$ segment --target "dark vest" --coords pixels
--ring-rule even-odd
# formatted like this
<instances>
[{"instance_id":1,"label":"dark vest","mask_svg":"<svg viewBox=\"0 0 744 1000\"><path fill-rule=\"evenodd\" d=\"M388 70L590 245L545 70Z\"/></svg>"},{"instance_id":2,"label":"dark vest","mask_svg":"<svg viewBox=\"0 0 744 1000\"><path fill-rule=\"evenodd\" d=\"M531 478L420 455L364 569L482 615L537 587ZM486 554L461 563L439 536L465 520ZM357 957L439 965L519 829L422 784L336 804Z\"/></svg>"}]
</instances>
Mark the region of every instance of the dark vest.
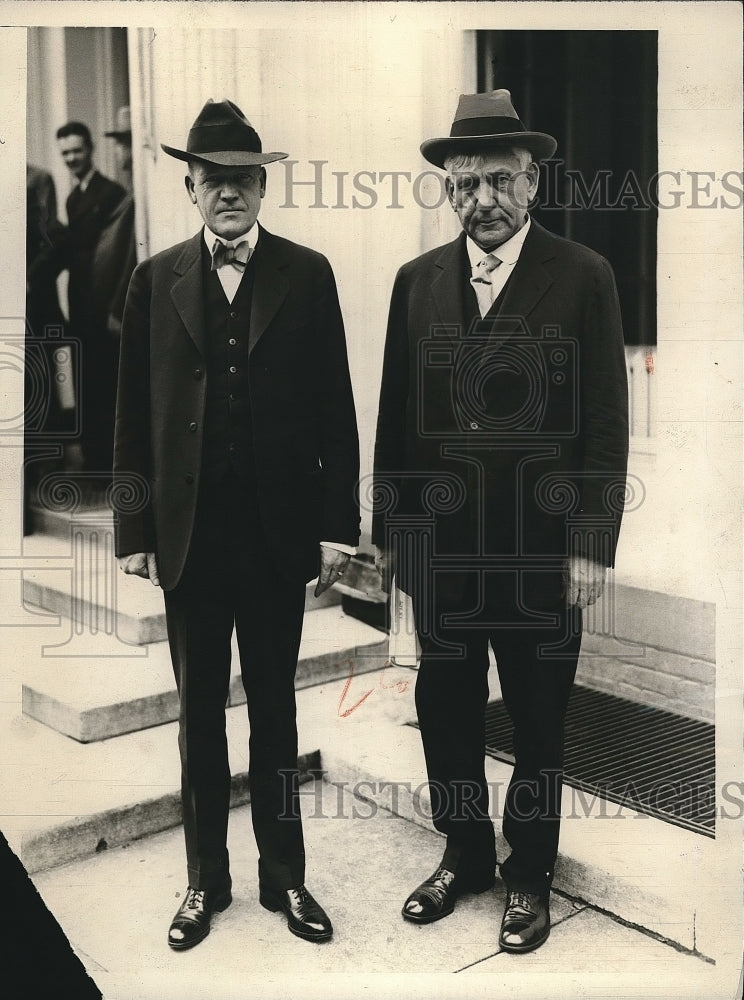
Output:
<instances>
[{"instance_id":1,"label":"dark vest","mask_svg":"<svg viewBox=\"0 0 744 1000\"><path fill-rule=\"evenodd\" d=\"M232 304L228 301L216 271L211 271L211 259L207 247L202 245L203 286L205 290L204 310L207 352L207 386L202 458L202 482L219 482L231 468L242 480L255 481L255 473L248 373L249 326L255 268L252 258L247 265Z\"/></svg>"}]
</instances>

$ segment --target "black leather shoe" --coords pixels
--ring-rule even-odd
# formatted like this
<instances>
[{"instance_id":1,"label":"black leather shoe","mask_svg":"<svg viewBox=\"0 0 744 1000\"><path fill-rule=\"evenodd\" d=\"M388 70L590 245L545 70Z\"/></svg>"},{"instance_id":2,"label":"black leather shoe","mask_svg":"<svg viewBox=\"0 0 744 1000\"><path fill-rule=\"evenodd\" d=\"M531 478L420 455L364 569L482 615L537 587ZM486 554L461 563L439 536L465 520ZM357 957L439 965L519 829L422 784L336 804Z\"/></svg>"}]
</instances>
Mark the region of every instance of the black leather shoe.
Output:
<instances>
[{"instance_id":1,"label":"black leather shoe","mask_svg":"<svg viewBox=\"0 0 744 1000\"><path fill-rule=\"evenodd\" d=\"M506 905L499 937L499 944L503 950L517 953L528 952L542 945L550 934L550 920L548 902L548 897L536 893L508 890Z\"/></svg>"},{"instance_id":2,"label":"black leather shoe","mask_svg":"<svg viewBox=\"0 0 744 1000\"><path fill-rule=\"evenodd\" d=\"M168 934L168 943L174 950L183 950L193 947L204 939L209 933L212 914L226 909L232 901L231 888L231 880L219 887L203 890L188 887L183 902L176 913L170 926Z\"/></svg>"},{"instance_id":3,"label":"black leather shoe","mask_svg":"<svg viewBox=\"0 0 744 1000\"><path fill-rule=\"evenodd\" d=\"M465 893L483 893L495 884L495 875L493 871L478 878L465 878L446 868L440 866L430 877L423 882L409 895L402 909L404 919L421 924L433 922L446 916L453 912L458 897Z\"/></svg>"},{"instance_id":4,"label":"black leather shoe","mask_svg":"<svg viewBox=\"0 0 744 1000\"><path fill-rule=\"evenodd\" d=\"M272 912L283 911L287 917L288 928L295 935L305 940L317 942L327 941L332 937L333 929L330 919L305 886L301 886L285 890L279 890L261 886L259 898L261 905Z\"/></svg>"}]
</instances>

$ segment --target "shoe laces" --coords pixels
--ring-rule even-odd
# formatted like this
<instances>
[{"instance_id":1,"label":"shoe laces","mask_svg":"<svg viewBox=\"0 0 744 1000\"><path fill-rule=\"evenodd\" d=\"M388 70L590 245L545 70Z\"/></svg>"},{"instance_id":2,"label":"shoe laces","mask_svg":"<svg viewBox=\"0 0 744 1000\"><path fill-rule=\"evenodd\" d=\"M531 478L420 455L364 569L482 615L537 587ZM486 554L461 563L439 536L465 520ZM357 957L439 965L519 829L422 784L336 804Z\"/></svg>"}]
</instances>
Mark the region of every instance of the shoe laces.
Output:
<instances>
[{"instance_id":1,"label":"shoe laces","mask_svg":"<svg viewBox=\"0 0 744 1000\"><path fill-rule=\"evenodd\" d=\"M202 907L204 902L205 890L188 887L187 894L184 903L184 907L191 909L198 909Z\"/></svg>"},{"instance_id":2,"label":"shoe laces","mask_svg":"<svg viewBox=\"0 0 744 1000\"><path fill-rule=\"evenodd\" d=\"M445 888L451 884L455 877L455 873L450 870L440 866L435 872L431 879L433 881L441 882Z\"/></svg>"},{"instance_id":3,"label":"shoe laces","mask_svg":"<svg viewBox=\"0 0 744 1000\"><path fill-rule=\"evenodd\" d=\"M296 888L289 889L288 892L293 895L296 901L299 906L307 905L312 901L309 893L304 884Z\"/></svg>"},{"instance_id":4,"label":"shoe laces","mask_svg":"<svg viewBox=\"0 0 744 1000\"><path fill-rule=\"evenodd\" d=\"M451 871L443 867L439 867L432 876L419 886L411 896L416 901L427 900L431 901L434 905L440 905L449 887L455 878L455 874Z\"/></svg>"},{"instance_id":5,"label":"shoe laces","mask_svg":"<svg viewBox=\"0 0 744 1000\"><path fill-rule=\"evenodd\" d=\"M533 894L518 890L509 892L508 909L509 913L511 914L517 911L531 915L535 913L533 902L532 903Z\"/></svg>"}]
</instances>

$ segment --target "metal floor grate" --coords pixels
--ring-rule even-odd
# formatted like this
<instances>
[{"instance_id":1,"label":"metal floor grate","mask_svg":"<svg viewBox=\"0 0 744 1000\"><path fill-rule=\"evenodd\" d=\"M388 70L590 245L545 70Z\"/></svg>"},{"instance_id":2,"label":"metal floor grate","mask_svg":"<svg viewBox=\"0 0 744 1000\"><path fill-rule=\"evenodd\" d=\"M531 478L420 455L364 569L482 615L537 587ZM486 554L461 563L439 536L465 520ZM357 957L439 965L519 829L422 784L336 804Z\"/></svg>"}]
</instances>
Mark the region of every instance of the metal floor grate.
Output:
<instances>
[{"instance_id":1,"label":"metal floor grate","mask_svg":"<svg viewBox=\"0 0 744 1000\"><path fill-rule=\"evenodd\" d=\"M587 793L587 799L593 792L608 800L711 837L715 837L715 753L714 726L575 684L566 716L564 782ZM502 700L489 703L486 713L486 752L492 757L513 763L512 725Z\"/></svg>"}]
</instances>

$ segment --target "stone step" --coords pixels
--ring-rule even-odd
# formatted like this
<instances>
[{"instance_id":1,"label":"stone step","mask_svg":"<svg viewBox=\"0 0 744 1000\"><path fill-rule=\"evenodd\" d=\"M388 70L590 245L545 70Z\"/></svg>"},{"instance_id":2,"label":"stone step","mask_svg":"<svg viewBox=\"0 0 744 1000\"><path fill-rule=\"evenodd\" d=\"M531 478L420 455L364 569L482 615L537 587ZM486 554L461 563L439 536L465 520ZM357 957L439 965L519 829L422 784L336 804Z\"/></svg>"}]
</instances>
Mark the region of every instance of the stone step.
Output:
<instances>
[{"instance_id":1,"label":"stone step","mask_svg":"<svg viewBox=\"0 0 744 1000\"><path fill-rule=\"evenodd\" d=\"M0 705L4 737L0 751L0 782L2 786L3 830L8 843L30 873L55 867L181 824L180 769L176 722L86 745L76 742L26 716L11 716L6 704ZM231 806L249 802L248 769L248 719L244 707L231 707L226 712L232 782ZM299 762L302 780L307 780L319 771L319 751L301 738Z\"/></svg>"},{"instance_id":2,"label":"stone step","mask_svg":"<svg viewBox=\"0 0 744 1000\"><path fill-rule=\"evenodd\" d=\"M105 650L89 636L90 655L67 658L62 671L52 658L42 656L23 683L22 700L24 713L63 734L84 743L108 739L126 733L170 722L178 718L178 701L167 642L156 642L140 649L145 655L127 659L117 655L115 668L106 669L103 684L101 661L106 658ZM379 631L347 615L337 605L308 612L305 617L296 680L297 689L377 669L383 665L387 656L387 637ZM233 635L233 667L228 705L242 705L246 699L240 675L237 641Z\"/></svg>"},{"instance_id":3,"label":"stone step","mask_svg":"<svg viewBox=\"0 0 744 1000\"><path fill-rule=\"evenodd\" d=\"M99 536L96 544L90 545L86 539L92 531L89 525L81 529L75 540L47 535L33 535L24 540L24 556L33 567L23 571L23 600L25 605L73 620L76 634L83 632L105 633L123 645L141 645L166 641L167 635L162 591L141 578L125 575L118 569L111 547ZM342 593L333 587L318 597L314 596L315 580L306 585L305 611L309 611L341 605Z\"/></svg>"},{"instance_id":4,"label":"stone step","mask_svg":"<svg viewBox=\"0 0 744 1000\"><path fill-rule=\"evenodd\" d=\"M92 502L74 516L69 512L51 509L38 503L32 503L31 510L33 531L35 535L49 536L66 540L70 538L70 530L73 520L79 524L85 525L87 521L107 524L112 532L114 527L112 509L104 503L98 502Z\"/></svg>"}]
</instances>

